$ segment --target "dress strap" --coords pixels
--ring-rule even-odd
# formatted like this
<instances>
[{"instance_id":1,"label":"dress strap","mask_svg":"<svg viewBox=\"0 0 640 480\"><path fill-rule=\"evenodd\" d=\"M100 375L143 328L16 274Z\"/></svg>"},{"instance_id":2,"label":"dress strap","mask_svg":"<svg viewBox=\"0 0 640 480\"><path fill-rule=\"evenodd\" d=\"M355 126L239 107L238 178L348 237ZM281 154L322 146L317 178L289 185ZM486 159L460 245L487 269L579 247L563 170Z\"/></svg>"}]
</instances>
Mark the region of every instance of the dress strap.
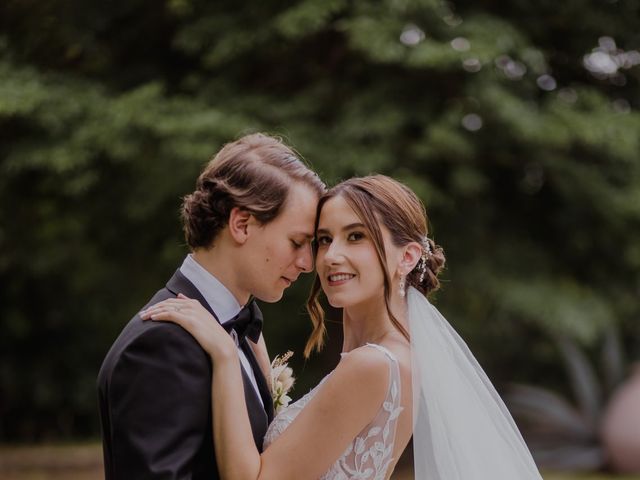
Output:
<instances>
[{"instance_id":1,"label":"dress strap","mask_svg":"<svg viewBox=\"0 0 640 480\"><path fill-rule=\"evenodd\" d=\"M373 347L374 348L384 353L389 358L394 361L397 365L398 362L395 356L385 347L381 345L372 343L366 343L365 346Z\"/></svg>"}]
</instances>

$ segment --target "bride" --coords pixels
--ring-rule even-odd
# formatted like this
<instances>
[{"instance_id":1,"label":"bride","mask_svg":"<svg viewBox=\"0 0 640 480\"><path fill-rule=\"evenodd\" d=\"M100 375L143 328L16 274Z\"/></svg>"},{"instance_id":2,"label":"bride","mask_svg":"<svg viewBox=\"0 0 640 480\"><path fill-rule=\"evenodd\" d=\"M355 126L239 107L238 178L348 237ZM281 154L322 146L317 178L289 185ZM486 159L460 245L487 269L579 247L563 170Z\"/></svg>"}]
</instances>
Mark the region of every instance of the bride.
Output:
<instances>
[{"instance_id":1,"label":"bride","mask_svg":"<svg viewBox=\"0 0 640 480\"><path fill-rule=\"evenodd\" d=\"M443 250L427 237L427 220L424 206L410 189L389 177L378 175L347 180L332 188L319 202L316 235L316 280L307 306L315 326L304 355L322 347L325 331L319 297L321 289L332 306L343 309L344 344L341 362L312 391L280 412L267 430L262 454L255 447L244 403L244 396L236 346L232 338L197 301L181 297L163 301L144 312L143 319L176 322L191 333L212 358L214 380L212 386L213 433L221 478L233 480L278 479L387 479L413 434L416 479L435 480L504 480L541 479L528 450L502 401L466 346L425 296L440 286L437 277L445 262Z\"/></svg>"}]
</instances>

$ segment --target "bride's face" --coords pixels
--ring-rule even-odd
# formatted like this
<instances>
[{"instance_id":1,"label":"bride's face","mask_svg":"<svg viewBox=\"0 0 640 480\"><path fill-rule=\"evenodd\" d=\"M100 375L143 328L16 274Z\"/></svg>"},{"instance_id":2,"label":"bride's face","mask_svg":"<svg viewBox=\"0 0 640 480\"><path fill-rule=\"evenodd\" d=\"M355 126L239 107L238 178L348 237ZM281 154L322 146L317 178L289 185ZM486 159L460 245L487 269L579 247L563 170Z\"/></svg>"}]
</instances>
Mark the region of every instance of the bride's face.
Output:
<instances>
[{"instance_id":1,"label":"bride's face","mask_svg":"<svg viewBox=\"0 0 640 480\"><path fill-rule=\"evenodd\" d=\"M325 202L320 213L317 234L318 248L316 258L316 267L322 288L332 306L339 308L348 308L372 301L383 302L384 286L384 275L370 234L354 211L342 197L336 196ZM381 228L387 253L395 249L391 244L389 232L383 227ZM388 271L394 272L394 265L387 265Z\"/></svg>"}]
</instances>

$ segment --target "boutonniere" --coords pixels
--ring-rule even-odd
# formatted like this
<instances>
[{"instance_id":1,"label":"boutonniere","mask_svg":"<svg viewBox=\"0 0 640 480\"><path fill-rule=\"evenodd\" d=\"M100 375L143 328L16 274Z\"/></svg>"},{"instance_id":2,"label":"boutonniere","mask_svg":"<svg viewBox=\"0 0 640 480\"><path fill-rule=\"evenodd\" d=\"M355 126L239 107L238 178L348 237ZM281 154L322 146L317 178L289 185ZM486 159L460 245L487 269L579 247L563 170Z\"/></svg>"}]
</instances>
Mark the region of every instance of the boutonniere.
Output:
<instances>
[{"instance_id":1,"label":"boutonniere","mask_svg":"<svg viewBox=\"0 0 640 480\"><path fill-rule=\"evenodd\" d=\"M271 364L271 372L270 376L272 397L276 414L283 408L287 406L291 400L287 393L292 389L295 382L292 369L288 365L288 361L294 353L289 351L286 353L275 357Z\"/></svg>"}]
</instances>

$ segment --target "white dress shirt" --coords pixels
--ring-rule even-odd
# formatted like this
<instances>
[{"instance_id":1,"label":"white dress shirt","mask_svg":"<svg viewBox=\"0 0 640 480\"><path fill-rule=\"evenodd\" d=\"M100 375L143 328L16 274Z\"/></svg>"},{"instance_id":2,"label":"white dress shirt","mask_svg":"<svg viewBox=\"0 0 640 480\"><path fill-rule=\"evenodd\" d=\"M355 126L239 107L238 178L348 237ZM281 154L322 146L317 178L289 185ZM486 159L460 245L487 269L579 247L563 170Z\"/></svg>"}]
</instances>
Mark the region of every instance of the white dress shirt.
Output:
<instances>
[{"instance_id":1,"label":"white dress shirt","mask_svg":"<svg viewBox=\"0 0 640 480\"><path fill-rule=\"evenodd\" d=\"M242 307L231 292L214 276L199 264L195 260L191 254L187 255L180 268L180 272L195 286L202 295L223 325L235 317L240 311ZM254 372L244 352L238 346L238 352L241 363L251 382L261 403L262 399L259 392Z\"/></svg>"}]
</instances>

